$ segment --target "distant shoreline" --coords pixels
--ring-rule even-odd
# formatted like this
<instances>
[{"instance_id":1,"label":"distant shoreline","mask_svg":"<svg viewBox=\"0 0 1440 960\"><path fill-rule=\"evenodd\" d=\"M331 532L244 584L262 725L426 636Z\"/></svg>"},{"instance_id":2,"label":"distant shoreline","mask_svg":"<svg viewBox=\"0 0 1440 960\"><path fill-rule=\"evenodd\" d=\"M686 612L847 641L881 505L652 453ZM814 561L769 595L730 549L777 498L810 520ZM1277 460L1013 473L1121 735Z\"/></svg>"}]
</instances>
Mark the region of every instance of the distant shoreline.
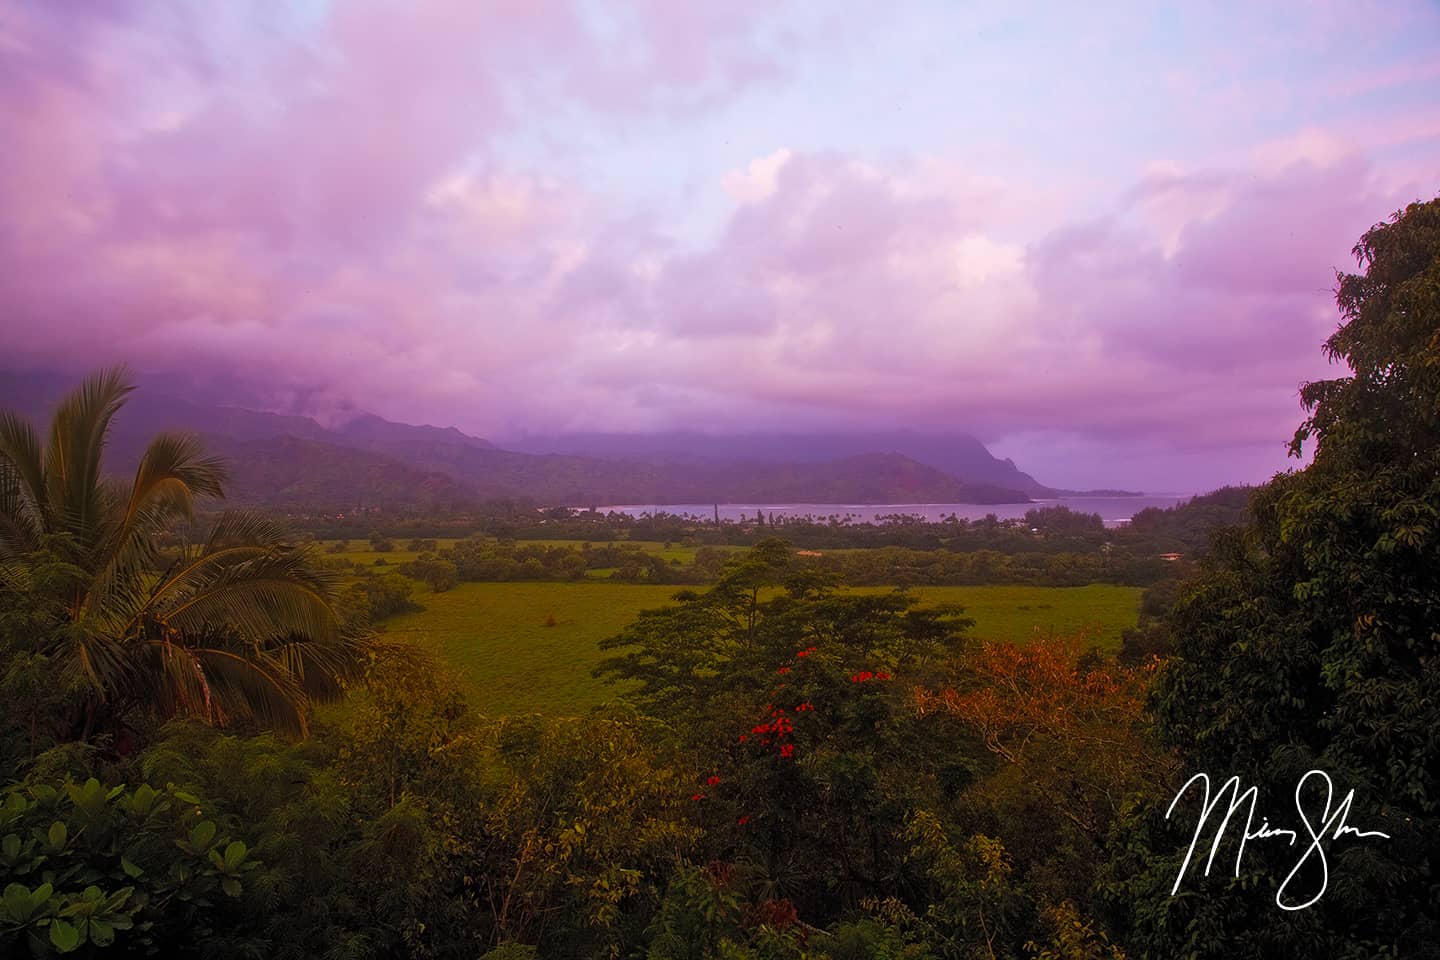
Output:
<instances>
[{"instance_id":1,"label":"distant shoreline","mask_svg":"<svg viewBox=\"0 0 1440 960\"><path fill-rule=\"evenodd\" d=\"M918 502L898 503L827 503L816 501L780 503L682 503L613 504L593 507L600 513L622 513L635 517L664 514L712 522L718 512L722 521L745 522L763 514L765 519L800 521L808 518L815 521L884 522L882 518L905 517L933 523L944 522L950 517L973 522L992 515L1001 520L1019 520L1032 509L1064 505L1080 513L1098 514L1106 526L1115 527L1128 523L1135 514L1149 507L1166 508L1175 506L1191 498L1190 494L1145 494L1119 496L1071 496L1005 503ZM573 510L585 511L592 508L570 506Z\"/></svg>"}]
</instances>

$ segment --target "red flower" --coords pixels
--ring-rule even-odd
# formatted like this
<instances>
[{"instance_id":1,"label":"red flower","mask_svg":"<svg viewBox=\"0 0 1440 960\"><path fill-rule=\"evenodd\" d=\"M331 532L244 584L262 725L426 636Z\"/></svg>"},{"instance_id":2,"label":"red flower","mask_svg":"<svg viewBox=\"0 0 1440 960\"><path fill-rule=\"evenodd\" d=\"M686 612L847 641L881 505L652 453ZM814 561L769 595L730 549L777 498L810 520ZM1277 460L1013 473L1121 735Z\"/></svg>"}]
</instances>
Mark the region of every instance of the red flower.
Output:
<instances>
[{"instance_id":1,"label":"red flower","mask_svg":"<svg viewBox=\"0 0 1440 960\"><path fill-rule=\"evenodd\" d=\"M792 756L794 751L794 744L786 744L781 748L780 755L785 758L788 758Z\"/></svg>"},{"instance_id":2,"label":"red flower","mask_svg":"<svg viewBox=\"0 0 1440 960\"><path fill-rule=\"evenodd\" d=\"M702 793L698 793L692 796L692 801L701 801L706 799L706 795Z\"/></svg>"},{"instance_id":3,"label":"red flower","mask_svg":"<svg viewBox=\"0 0 1440 960\"><path fill-rule=\"evenodd\" d=\"M713 786L717 785L721 782L721 778L715 775L711 775L707 780L707 785Z\"/></svg>"},{"instance_id":4,"label":"red flower","mask_svg":"<svg viewBox=\"0 0 1440 960\"><path fill-rule=\"evenodd\" d=\"M750 818L748 816L741 816L738 820L738 825L743 826L747 824Z\"/></svg>"},{"instance_id":5,"label":"red flower","mask_svg":"<svg viewBox=\"0 0 1440 960\"><path fill-rule=\"evenodd\" d=\"M785 667L780 667L777 671L777 673L782 674L786 674L790 672L791 668L787 666Z\"/></svg>"}]
</instances>

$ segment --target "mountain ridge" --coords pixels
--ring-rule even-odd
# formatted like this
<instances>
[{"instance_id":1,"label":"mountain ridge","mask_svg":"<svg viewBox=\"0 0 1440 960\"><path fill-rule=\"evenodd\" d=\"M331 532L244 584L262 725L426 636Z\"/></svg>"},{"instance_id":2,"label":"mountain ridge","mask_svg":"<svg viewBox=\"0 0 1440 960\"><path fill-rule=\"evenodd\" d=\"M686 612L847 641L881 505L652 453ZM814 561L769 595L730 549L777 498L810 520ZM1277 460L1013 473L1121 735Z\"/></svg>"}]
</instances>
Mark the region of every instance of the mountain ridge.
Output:
<instances>
[{"instance_id":1,"label":"mountain ridge","mask_svg":"<svg viewBox=\"0 0 1440 960\"><path fill-rule=\"evenodd\" d=\"M933 433L903 430L890 432L782 432L742 434L708 434L691 431L672 431L648 434L606 433L602 432L520 436L503 440L505 448L530 453L566 453L585 456L604 457L621 455L664 462L691 460L821 462L876 453L893 453L932 467L971 484L990 485L1021 491L1032 497L1052 497L1072 493L1045 485L1018 468L1010 458L995 458L978 438L963 432Z\"/></svg>"},{"instance_id":2,"label":"mountain ridge","mask_svg":"<svg viewBox=\"0 0 1440 960\"><path fill-rule=\"evenodd\" d=\"M503 447L450 426L410 425L363 412L331 427L312 418L169 396L149 384L133 393L114 424L113 449L119 463L133 465L150 436L165 429L192 432L203 437L209 449L232 460L232 495L245 502L292 506L335 506L365 502L458 507L486 499L521 498L553 504L650 503L655 505L720 502L910 503L927 502L1014 503L1065 493L1040 484L1008 459L994 458L979 440L967 434L897 433L709 435L681 431L651 435L593 434L518 438ZM0 404L40 423L75 379L59 373L0 373Z\"/></svg>"}]
</instances>

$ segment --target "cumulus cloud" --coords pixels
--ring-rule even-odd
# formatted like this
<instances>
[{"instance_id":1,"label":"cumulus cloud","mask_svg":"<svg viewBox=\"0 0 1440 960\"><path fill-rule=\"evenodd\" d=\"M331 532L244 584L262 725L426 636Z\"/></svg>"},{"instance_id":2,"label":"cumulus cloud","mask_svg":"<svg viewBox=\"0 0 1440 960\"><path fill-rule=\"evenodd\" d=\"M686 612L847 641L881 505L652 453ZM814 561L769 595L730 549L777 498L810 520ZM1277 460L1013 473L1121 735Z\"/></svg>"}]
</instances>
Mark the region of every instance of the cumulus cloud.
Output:
<instances>
[{"instance_id":1,"label":"cumulus cloud","mask_svg":"<svg viewBox=\"0 0 1440 960\"><path fill-rule=\"evenodd\" d=\"M771 196L776 189L778 172L786 165L794 154L787 148L781 148L770 154L751 160L744 169L731 172L723 178L722 184L731 197L740 202L753 202L762 201Z\"/></svg>"}]
</instances>

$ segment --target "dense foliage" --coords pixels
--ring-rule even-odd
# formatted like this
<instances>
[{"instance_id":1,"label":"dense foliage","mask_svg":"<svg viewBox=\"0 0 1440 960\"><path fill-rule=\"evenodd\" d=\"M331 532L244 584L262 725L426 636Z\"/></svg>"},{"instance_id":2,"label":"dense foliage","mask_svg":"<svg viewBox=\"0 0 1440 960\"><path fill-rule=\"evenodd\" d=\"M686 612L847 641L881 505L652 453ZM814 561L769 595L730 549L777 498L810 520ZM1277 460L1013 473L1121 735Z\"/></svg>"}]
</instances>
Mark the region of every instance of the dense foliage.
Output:
<instances>
[{"instance_id":1,"label":"dense foliage","mask_svg":"<svg viewBox=\"0 0 1440 960\"><path fill-rule=\"evenodd\" d=\"M1331 893L1310 909L1285 913L1274 908L1275 889L1297 857L1283 845L1251 845L1239 877L1216 878L1191 896L1165 898L1178 859L1127 860L1118 893L1138 950L1182 949L1195 956L1335 957L1434 956L1440 937L1440 701L1440 596L1440 201L1415 205L1366 234L1354 251L1364 272L1340 276L1337 298L1345 323L1325 345L1331 357L1348 365L1352 375L1307 385L1301 394L1309 416L1295 436L1294 450L1313 444L1312 465L1277 477L1253 496L1251 524L1222 540L1199 576L1182 591L1171 625L1177 656L1162 674L1155 693L1159 728L1193 770L1238 775L1274 802L1293 796L1298 778L1312 768L1328 772L1341 791L1356 790L1354 822L1389 835L1388 841L1335 840L1330 855ZM1169 854L1189 838L1152 815L1136 824L1147 848Z\"/></svg>"},{"instance_id":2,"label":"dense foliage","mask_svg":"<svg viewBox=\"0 0 1440 960\"><path fill-rule=\"evenodd\" d=\"M1087 760L1090 732L1062 721L1027 739L1024 755L996 753L988 728L970 721L964 699L1011 675L998 648L971 646L958 609L917 609L904 593L850 597L778 540L729 561L715 587L645 615L611 645L617 655L601 671L625 682L628 703L582 718L486 717L470 709L440 666L413 649L374 647L342 710L298 743L179 721L152 733L135 756L58 747L23 762L0 840L13 917L0 936L40 954L77 948L141 953L163 938L167 954L474 957L496 948L515 955L692 957L1019 956L1075 940L1103 946L1090 889L1091 857L1112 813L1094 794L1123 793L1131 773ZM1042 644L1032 650L1030 690L1101 716L1139 716L1139 675L1100 663L1078 666L1076 651ZM62 802L103 813L105 829L60 828L86 838L84 869L62 866L51 824L80 816ZM1126 727L1123 753L1142 756L1143 730ZM135 819L136 796L165 814L153 823ZM97 920L81 928L71 908L94 901ZM1087 787L1073 790L1063 780L1079 774Z\"/></svg>"}]
</instances>

